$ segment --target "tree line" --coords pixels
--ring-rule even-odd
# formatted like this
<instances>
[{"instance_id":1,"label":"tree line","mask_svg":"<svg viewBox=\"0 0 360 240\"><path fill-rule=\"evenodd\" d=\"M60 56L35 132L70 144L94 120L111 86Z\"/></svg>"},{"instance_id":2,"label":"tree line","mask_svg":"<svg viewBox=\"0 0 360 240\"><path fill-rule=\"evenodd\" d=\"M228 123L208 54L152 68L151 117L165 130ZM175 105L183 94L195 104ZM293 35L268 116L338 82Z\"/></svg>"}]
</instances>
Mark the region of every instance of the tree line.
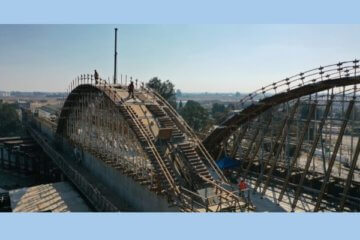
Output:
<instances>
[{"instance_id":1,"label":"tree line","mask_svg":"<svg viewBox=\"0 0 360 240\"><path fill-rule=\"evenodd\" d=\"M19 119L18 115L16 111L18 105L14 104L4 103L0 100L0 137L17 136L22 135L24 134L24 130L22 125Z\"/></svg>"},{"instance_id":2,"label":"tree line","mask_svg":"<svg viewBox=\"0 0 360 240\"><path fill-rule=\"evenodd\" d=\"M184 105L181 101L177 103L176 97L182 95L180 90L175 91L175 85L171 82L169 80L163 81L157 77L153 77L147 84L147 88L148 87L156 91L173 106L189 125L194 130L199 133L205 133L215 124L219 124L229 112L234 109L233 105L226 106L220 103L213 103L211 111L209 111L205 108L198 102L191 100L187 101Z\"/></svg>"}]
</instances>

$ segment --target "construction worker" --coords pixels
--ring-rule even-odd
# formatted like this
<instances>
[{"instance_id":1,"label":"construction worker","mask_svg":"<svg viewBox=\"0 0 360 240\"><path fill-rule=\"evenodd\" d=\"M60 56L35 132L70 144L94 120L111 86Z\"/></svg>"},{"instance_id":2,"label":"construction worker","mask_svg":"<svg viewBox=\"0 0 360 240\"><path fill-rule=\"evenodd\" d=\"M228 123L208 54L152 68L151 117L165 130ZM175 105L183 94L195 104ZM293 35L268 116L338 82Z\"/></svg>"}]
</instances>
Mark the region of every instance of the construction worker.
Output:
<instances>
[{"instance_id":1,"label":"construction worker","mask_svg":"<svg viewBox=\"0 0 360 240\"><path fill-rule=\"evenodd\" d=\"M99 82L99 75L97 71L95 70L94 69L94 74L95 82L96 86Z\"/></svg>"},{"instance_id":2,"label":"construction worker","mask_svg":"<svg viewBox=\"0 0 360 240\"><path fill-rule=\"evenodd\" d=\"M128 98L132 98L131 97L134 99L135 98L134 95L134 85L133 81L131 81L128 87L128 94L129 92Z\"/></svg>"},{"instance_id":3,"label":"construction worker","mask_svg":"<svg viewBox=\"0 0 360 240\"><path fill-rule=\"evenodd\" d=\"M241 197L245 197L245 194L244 193L247 189L248 188L246 183L245 183L244 179L241 179L238 186L239 186L239 196Z\"/></svg>"}]
</instances>

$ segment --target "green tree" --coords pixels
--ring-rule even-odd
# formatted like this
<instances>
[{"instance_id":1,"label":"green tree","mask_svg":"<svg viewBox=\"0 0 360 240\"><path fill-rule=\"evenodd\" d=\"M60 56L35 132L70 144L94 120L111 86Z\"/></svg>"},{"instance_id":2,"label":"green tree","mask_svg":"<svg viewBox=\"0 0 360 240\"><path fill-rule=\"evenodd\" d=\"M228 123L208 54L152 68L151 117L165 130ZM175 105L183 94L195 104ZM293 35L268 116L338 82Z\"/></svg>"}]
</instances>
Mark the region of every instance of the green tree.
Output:
<instances>
[{"instance_id":1,"label":"green tree","mask_svg":"<svg viewBox=\"0 0 360 240\"><path fill-rule=\"evenodd\" d=\"M146 86L156 91L166 100L176 109L176 95L174 87L175 87L174 84L169 81L170 80L163 81L157 77L155 77L151 79L150 80L146 85L148 85Z\"/></svg>"},{"instance_id":2,"label":"green tree","mask_svg":"<svg viewBox=\"0 0 360 240\"><path fill-rule=\"evenodd\" d=\"M229 103L226 109L226 111L230 112L231 111L235 110L236 108L235 104L233 103Z\"/></svg>"},{"instance_id":3,"label":"green tree","mask_svg":"<svg viewBox=\"0 0 360 240\"><path fill-rule=\"evenodd\" d=\"M0 102L0 137L14 136L23 134L23 128L17 114L16 110L16 106L15 104L11 104L3 103Z\"/></svg>"},{"instance_id":4,"label":"green tree","mask_svg":"<svg viewBox=\"0 0 360 240\"><path fill-rule=\"evenodd\" d=\"M212 116L215 122L215 124L217 124L226 116L228 112L224 104L218 103L214 103L211 110Z\"/></svg>"},{"instance_id":5,"label":"green tree","mask_svg":"<svg viewBox=\"0 0 360 240\"><path fill-rule=\"evenodd\" d=\"M212 114L219 113L224 113L226 110L226 108L224 104L218 103L214 103L212 106Z\"/></svg>"},{"instance_id":6,"label":"green tree","mask_svg":"<svg viewBox=\"0 0 360 240\"><path fill-rule=\"evenodd\" d=\"M204 108L199 103L195 101L189 100L185 105L180 111L180 113L185 120L189 125L191 127L196 131L201 132L205 130L208 126L210 122L209 119L209 115L208 111Z\"/></svg>"},{"instance_id":7,"label":"green tree","mask_svg":"<svg viewBox=\"0 0 360 240\"><path fill-rule=\"evenodd\" d=\"M181 100L180 100L178 108L179 110L183 108L183 104Z\"/></svg>"}]
</instances>

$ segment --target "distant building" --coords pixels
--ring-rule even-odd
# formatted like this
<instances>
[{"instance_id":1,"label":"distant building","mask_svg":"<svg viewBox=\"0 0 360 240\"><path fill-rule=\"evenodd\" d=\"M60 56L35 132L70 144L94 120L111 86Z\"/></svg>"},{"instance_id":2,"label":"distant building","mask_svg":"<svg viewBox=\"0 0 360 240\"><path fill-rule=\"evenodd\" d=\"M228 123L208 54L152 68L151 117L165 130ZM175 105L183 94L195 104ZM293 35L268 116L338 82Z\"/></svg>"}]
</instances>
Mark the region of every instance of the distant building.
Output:
<instances>
[{"instance_id":1,"label":"distant building","mask_svg":"<svg viewBox=\"0 0 360 240\"><path fill-rule=\"evenodd\" d=\"M17 100L17 103L20 108L28 109L30 106L30 102L25 100Z\"/></svg>"},{"instance_id":2,"label":"distant building","mask_svg":"<svg viewBox=\"0 0 360 240\"><path fill-rule=\"evenodd\" d=\"M9 97L10 96L10 92L0 91L0 97Z\"/></svg>"},{"instance_id":3,"label":"distant building","mask_svg":"<svg viewBox=\"0 0 360 240\"><path fill-rule=\"evenodd\" d=\"M30 111L33 113L37 112L35 113L37 113L39 108L41 108L41 107L49 104L45 101L46 102L38 101L33 101L35 102L31 102L30 105Z\"/></svg>"}]
</instances>

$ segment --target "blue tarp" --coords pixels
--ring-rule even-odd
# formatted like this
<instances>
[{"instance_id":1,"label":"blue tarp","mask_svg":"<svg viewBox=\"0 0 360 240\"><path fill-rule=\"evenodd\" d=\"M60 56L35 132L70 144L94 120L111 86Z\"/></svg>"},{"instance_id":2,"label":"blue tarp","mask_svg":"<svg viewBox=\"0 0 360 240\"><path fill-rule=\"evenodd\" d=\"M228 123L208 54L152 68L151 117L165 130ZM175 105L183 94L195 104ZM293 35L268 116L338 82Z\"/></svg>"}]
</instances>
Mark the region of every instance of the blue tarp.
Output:
<instances>
[{"instance_id":1,"label":"blue tarp","mask_svg":"<svg viewBox=\"0 0 360 240\"><path fill-rule=\"evenodd\" d=\"M227 157L224 157L217 161L216 162L219 168L223 170L225 169L229 169L239 167L240 165L240 161L238 161L226 156Z\"/></svg>"}]
</instances>

